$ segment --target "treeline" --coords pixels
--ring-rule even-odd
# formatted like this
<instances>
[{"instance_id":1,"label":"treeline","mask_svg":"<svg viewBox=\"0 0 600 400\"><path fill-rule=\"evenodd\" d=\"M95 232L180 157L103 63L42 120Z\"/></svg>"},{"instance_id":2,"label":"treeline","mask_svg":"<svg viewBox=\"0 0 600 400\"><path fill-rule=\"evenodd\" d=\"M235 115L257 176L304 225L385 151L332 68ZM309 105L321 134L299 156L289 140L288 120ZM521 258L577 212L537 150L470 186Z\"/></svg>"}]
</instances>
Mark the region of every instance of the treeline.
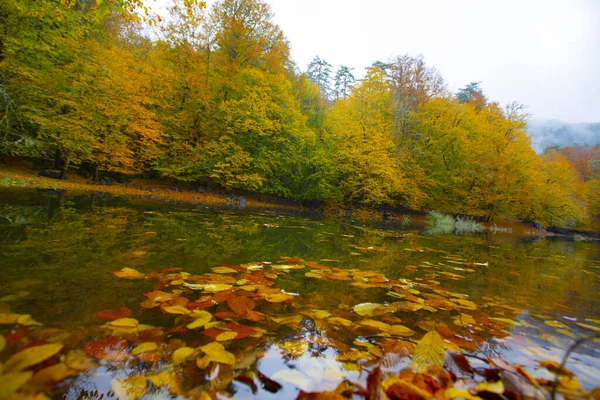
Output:
<instances>
[{"instance_id":1,"label":"treeline","mask_svg":"<svg viewBox=\"0 0 600 400\"><path fill-rule=\"evenodd\" d=\"M486 98L476 82L468 85L456 94L449 93L440 74L420 57L401 56L371 65L362 80L356 80L348 67L335 68L317 56L304 73L291 61L289 44L280 28L273 23L270 7L261 0L219 0L210 10L196 0L175 0L167 17L149 16L141 0L4 0L0 6L0 153L50 159L59 169L82 168L132 175L145 173L185 181L210 180L225 187L256 191L302 200L315 200L384 208L431 209L489 219L501 213L546 225L591 229L598 226L598 173L584 182L562 153L554 151L539 156L532 150L522 106L514 103L504 108Z\"/></svg>"}]
</instances>

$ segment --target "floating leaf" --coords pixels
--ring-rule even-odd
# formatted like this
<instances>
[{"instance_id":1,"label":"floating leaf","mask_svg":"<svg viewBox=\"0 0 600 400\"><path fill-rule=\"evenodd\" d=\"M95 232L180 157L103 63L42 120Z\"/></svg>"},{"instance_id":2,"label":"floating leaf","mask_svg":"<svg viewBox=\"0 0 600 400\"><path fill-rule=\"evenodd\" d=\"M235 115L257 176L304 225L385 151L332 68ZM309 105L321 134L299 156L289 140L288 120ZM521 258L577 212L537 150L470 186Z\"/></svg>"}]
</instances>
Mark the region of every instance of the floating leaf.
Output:
<instances>
[{"instance_id":1,"label":"floating leaf","mask_svg":"<svg viewBox=\"0 0 600 400\"><path fill-rule=\"evenodd\" d=\"M539 361L539 365L545 368L549 371L555 374L568 376L569 377L573 377L574 373L566 368L565 366L561 367L561 365L553 361L549 360Z\"/></svg>"},{"instance_id":2,"label":"floating leaf","mask_svg":"<svg viewBox=\"0 0 600 400\"><path fill-rule=\"evenodd\" d=\"M392 378L384 381L382 385L385 389L386 394L391 398L396 399L423 399L428 400L434 397L427 391L417 386L411 382L406 381L399 378Z\"/></svg>"},{"instance_id":3,"label":"floating leaf","mask_svg":"<svg viewBox=\"0 0 600 400\"><path fill-rule=\"evenodd\" d=\"M219 266L221 267L216 267L212 268L212 270L214 273L225 274L236 273L240 272L233 268L224 266Z\"/></svg>"},{"instance_id":4,"label":"floating leaf","mask_svg":"<svg viewBox=\"0 0 600 400\"><path fill-rule=\"evenodd\" d=\"M286 341L279 346L284 348L292 357L299 357L303 355L308 350L309 346L307 340L303 340L299 341Z\"/></svg>"},{"instance_id":5,"label":"floating leaf","mask_svg":"<svg viewBox=\"0 0 600 400\"><path fill-rule=\"evenodd\" d=\"M351 327L354 323L351 321L350 320L339 317L329 317L327 321L332 324L337 325L341 325L347 327Z\"/></svg>"},{"instance_id":6,"label":"floating leaf","mask_svg":"<svg viewBox=\"0 0 600 400\"><path fill-rule=\"evenodd\" d=\"M477 400L481 400L481 398L477 396L473 396L468 390L454 387L445 390L444 395L446 399L454 399Z\"/></svg>"},{"instance_id":7,"label":"floating leaf","mask_svg":"<svg viewBox=\"0 0 600 400\"><path fill-rule=\"evenodd\" d=\"M5 340L4 336L0 335L0 351L1 353L4 349L6 345L6 338Z\"/></svg>"},{"instance_id":8,"label":"floating leaf","mask_svg":"<svg viewBox=\"0 0 600 400\"><path fill-rule=\"evenodd\" d=\"M118 277L128 279L145 279L146 275L136 270L126 267L118 271L116 271L112 272L112 274Z\"/></svg>"},{"instance_id":9,"label":"floating leaf","mask_svg":"<svg viewBox=\"0 0 600 400\"><path fill-rule=\"evenodd\" d=\"M266 300L272 303L279 303L292 299L293 297L292 295L285 293L278 293L274 294L270 294L265 296Z\"/></svg>"},{"instance_id":10,"label":"floating leaf","mask_svg":"<svg viewBox=\"0 0 600 400\"><path fill-rule=\"evenodd\" d=\"M476 325L477 323L473 318L472 316L465 314L459 314L453 321L455 325L459 326Z\"/></svg>"},{"instance_id":11,"label":"floating leaf","mask_svg":"<svg viewBox=\"0 0 600 400\"><path fill-rule=\"evenodd\" d=\"M444 342L441 336L435 331L431 331L424 335L424 337L418 342L413 354L412 361L410 365L413 370L417 372L425 372L429 366L438 366L443 367L445 358Z\"/></svg>"},{"instance_id":12,"label":"floating leaf","mask_svg":"<svg viewBox=\"0 0 600 400\"><path fill-rule=\"evenodd\" d=\"M215 293L223 291L230 289L233 286L229 284L208 284L203 286L204 292Z\"/></svg>"},{"instance_id":13,"label":"floating leaf","mask_svg":"<svg viewBox=\"0 0 600 400\"><path fill-rule=\"evenodd\" d=\"M119 328L135 328L139 325L139 321L137 319L129 318L121 318L119 319L113 320L106 324L106 326L112 329Z\"/></svg>"},{"instance_id":14,"label":"floating leaf","mask_svg":"<svg viewBox=\"0 0 600 400\"><path fill-rule=\"evenodd\" d=\"M17 397L13 397L16 391L29 381L33 375L33 372L29 371L25 371L23 372L17 372L7 373L0 376L0 399L18 398Z\"/></svg>"},{"instance_id":15,"label":"floating leaf","mask_svg":"<svg viewBox=\"0 0 600 400\"><path fill-rule=\"evenodd\" d=\"M4 366L4 371L18 372L30 367L38 364L55 355L61 351L65 347L61 344L46 344L44 345L30 347L15 354L7 360Z\"/></svg>"},{"instance_id":16,"label":"floating leaf","mask_svg":"<svg viewBox=\"0 0 600 400\"><path fill-rule=\"evenodd\" d=\"M159 387L166 386L169 391L173 394L180 395L182 392L180 380L175 371L176 370L166 370L161 372L147 377L155 386Z\"/></svg>"},{"instance_id":17,"label":"floating leaf","mask_svg":"<svg viewBox=\"0 0 600 400\"><path fill-rule=\"evenodd\" d=\"M207 345L201 347L201 350L206 354L204 358L209 361L225 364L233 366L236 360L233 354L225 350L224 346L216 342L214 342Z\"/></svg>"},{"instance_id":18,"label":"floating leaf","mask_svg":"<svg viewBox=\"0 0 600 400\"><path fill-rule=\"evenodd\" d=\"M111 382L111 387L115 395L118 399L127 400L136 400L144 396L147 390L147 386L146 377L142 375L135 376L129 376L124 378L118 379L113 379Z\"/></svg>"},{"instance_id":19,"label":"floating leaf","mask_svg":"<svg viewBox=\"0 0 600 400\"><path fill-rule=\"evenodd\" d=\"M81 371L97 367L96 363L86 355L84 351L79 349L77 350L73 350L66 354L64 362L67 366L73 369Z\"/></svg>"},{"instance_id":20,"label":"floating leaf","mask_svg":"<svg viewBox=\"0 0 600 400\"><path fill-rule=\"evenodd\" d=\"M230 340L236 338L236 337L238 334L237 332L229 331L224 331L224 332L218 335L215 339L218 341L225 341Z\"/></svg>"},{"instance_id":21,"label":"floating leaf","mask_svg":"<svg viewBox=\"0 0 600 400\"><path fill-rule=\"evenodd\" d=\"M386 305L377 303L362 303L354 306L353 309L358 315L365 316L371 316L380 315L386 313L391 312L390 307Z\"/></svg>"},{"instance_id":22,"label":"floating leaf","mask_svg":"<svg viewBox=\"0 0 600 400\"><path fill-rule=\"evenodd\" d=\"M199 311L195 311L192 313L193 315L196 319L185 327L189 329L194 329L205 326L205 325L211 321L212 317L212 316L209 312L203 310Z\"/></svg>"},{"instance_id":23,"label":"floating leaf","mask_svg":"<svg viewBox=\"0 0 600 400\"><path fill-rule=\"evenodd\" d=\"M237 296L228 300L227 302L232 311L238 314L245 314L246 312L255 308L256 304L251 298L244 296Z\"/></svg>"},{"instance_id":24,"label":"floating leaf","mask_svg":"<svg viewBox=\"0 0 600 400\"><path fill-rule=\"evenodd\" d=\"M402 325L391 325L388 330L387 333L394 336L408 337L414 335L415 333L414 331L407 327Z\"/></svg>"},{"instance_id":25,"label":"floating leaf","mask_svg":"<svg viewBox=\"0 0 600 400\"><path fill-rule=\"evenodd\" d=\"M174 305L176 306L167 306L161 307L162 310L167 313L172 314L185 315L190 314L190 310L184 307L179 305Z\"/></svg>"},{"instance_id":26,"label":"floating leaf","mask_svg":"<svg viewBox=\"0 0 600 400\"><path fill-rule=\"evenodd\" d=\"M34 375L32 379L36 382L50 383L56 383L60 382L70 376L78 375L79 371L71 368L64 363L59 363L48 367L41 370Z\"/></svg>"},{"instance_id":27,"label":"floating leaf","mask_svg":"<svg viewBox=\"0 0 600 400\"><path fill-rule=\"evenodd\" d=\"M543 322L545 323L545 324L550 326L559 328L568 329L568 326L558 321L554 320L547 320Z\"/></svg>"},{"instance_id":28,"label":"floating leaf","mask_svg":"<svg viewBox=\"0 0 600 400\"><path fill-rule=\"evenodd\" d=\"M190 347L182 347L178 349L173 353L172 360L174 364L180 364L182 363L195 352L195 349L194 349Z\"/></svg>"},{"instance_id":29,"label":"floating leaf","mask_svg":"<svg viewBox=\"0 0 600 400\"><path fill-rule=\"evenodd\" d=\"M387 332L391 326L387 324L382 322L370 319L364 319L366 320L359 321L358 324L359 325L366 328L373 328L380 331Z\"/></svg>"},{"instance_id":30,"label":"floating leaf","mask_svg":"<svg viewBox=\"0 0 600 400\"><path fill-rule=\"evenodd\" d=\"M475 389L478 393L481 392L487 392L491 393L500 394L504 393L504 387L503 382L500 380L496 382L480 382Z\"/></svg>"},{"instance_id":31,"label":"floating leaf","mask_svg":"<svg viewBox=\"0 0 600 400\"><path fill-rule=\"evenodd\" d=\"M140 344L130 352L131 355L138 355L147 352L151 351L155 351L158 347L156 343L154 342L146 342Z\"/></svg>"}]
</instances>

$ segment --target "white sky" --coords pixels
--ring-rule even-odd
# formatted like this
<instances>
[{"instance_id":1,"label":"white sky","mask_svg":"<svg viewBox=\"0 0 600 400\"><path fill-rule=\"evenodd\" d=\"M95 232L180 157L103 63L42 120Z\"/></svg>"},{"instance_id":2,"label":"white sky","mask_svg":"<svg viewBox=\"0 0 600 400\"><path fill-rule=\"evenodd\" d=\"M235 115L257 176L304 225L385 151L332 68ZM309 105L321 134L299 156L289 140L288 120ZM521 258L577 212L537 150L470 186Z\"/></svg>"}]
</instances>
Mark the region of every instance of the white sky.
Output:
<instances>
[{"instance_id":1,"label":"white sky","mask_svg":"<svg viewBox=\"0 0 600 400\"><path fill-rule=\"evenodd\" d=\"M600 0L410 0L267 0L275 14L275 22L280 26L291 43L293 59L303 71L317 54L337 68L340 64L354 67L355 75L360 76L366 67L376 60L385 61L396 54L424 55L427 64L439 70L453 92L472 81L481 81L484 92L490 99L504 104L515 100L527 105L534 118L562 120L568 122L600 122Z\"/></svg>"}]
</instances>

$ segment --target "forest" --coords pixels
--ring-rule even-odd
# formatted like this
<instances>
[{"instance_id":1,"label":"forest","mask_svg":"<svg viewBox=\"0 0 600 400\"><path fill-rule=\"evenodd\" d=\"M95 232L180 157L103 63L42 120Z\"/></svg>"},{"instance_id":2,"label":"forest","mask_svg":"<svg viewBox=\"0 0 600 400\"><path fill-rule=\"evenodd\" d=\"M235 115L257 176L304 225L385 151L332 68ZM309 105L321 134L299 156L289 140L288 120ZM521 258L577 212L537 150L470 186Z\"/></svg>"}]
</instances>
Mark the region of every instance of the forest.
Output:
<instances>
[{"instance_id":1,"label":"forest","mask_svg":"<svg viewBox=\"0 0 600 400\"><path fill-rule=\"evenodd\" d=\"M536 155L527 132L527 108L516 102L504 106L486 97L480 83L471 82L456 93L450 93L440 73L421 56L404 54L372 64L362 75L345 66L334 67L318 56L305 68L294 63L285 34L273 21L273 12L263 0L218 0L211 8L196 0L174 0L166 16L155 15L142 0L4 0L0 5L0 155L46 160L60 170L90 171L96 179L102 174L141 175L184 182L209 181L231 190L246 190L281 196L295 200L339 203L350 206L383 209L433 210L490 221L499 214L546 226L600 231L600 146L551 147Z\"/></svg>"}]
</instances>

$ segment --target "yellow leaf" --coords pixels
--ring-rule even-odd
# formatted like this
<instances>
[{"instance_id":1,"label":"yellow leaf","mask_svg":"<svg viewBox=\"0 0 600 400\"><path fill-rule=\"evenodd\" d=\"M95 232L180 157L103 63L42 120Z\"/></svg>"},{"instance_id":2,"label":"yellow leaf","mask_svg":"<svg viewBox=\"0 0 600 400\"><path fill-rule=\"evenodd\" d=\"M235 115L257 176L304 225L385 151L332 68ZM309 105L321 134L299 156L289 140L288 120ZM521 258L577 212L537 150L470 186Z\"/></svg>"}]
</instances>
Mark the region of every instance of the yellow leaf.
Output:
<instances>
[{"instance_id":1,"label":"yellow leaf","mask_svg":"<svg viewBox=\"0 0 600 400\"><path fill-rule=\"evenodd\" d=\"M212 316L209 312L202 310L203 311L195 312L194 317L196 317L196 320L195 320L186 326L189 329L195 329L204 326L211 321L212 317Z\"/></svg>"},{"instance_id":2,"label":"yellow leaf","mask_svg":"<svg viewBox=\"0 0 600 400\"><path fill-rule=\"evenodd\" d=\"M382 381L382 386L388 395L394 398L416 398L428 400L433 397L429 392L417 386L412 383L405 380L398 378L390 378Z\"/></svg>"},{"instance_id":3,"label":"yellow leaf","mask_svg":"<svg viewBox=\"0 0 600 400\"><path fill-rule=\"evenodd\" d=\"M279 346L284 348L292 357L299 357L303 355L309 348L308 343L305 339L300 341L286 341Z\"/></svg>"},{"instance_id":4,"label":"yellow leaf","mask_svg":"<svg viewBox=\"0 0 600 400\"><path fill-rule=\"evenodd\" d=\"M297 314L295 315L288 315L278 316L274 315L270 316L270 319L279 324L295 324L300 323L303 319L301 315Z\"/></svg>"},{"instance_id":5,"label":"yellow leaf","mask_svg":"<svg viewBox=\"0 0 600 400\"><path fill-rule=\"evenodd\" d=\"M221 267L216 267L212 268L212 270L214 273L225 274L234 273L238 273L238 271L232 268L223 266L219 266Z\"/></svg>"},{"instance_id":6,"label":"yellow leaf","mask_svg":"<svg viewBox=\"0 0 600 400\"><path fill-rule=\"evenodd\" d=\"M199 369L203 369L207 368L210 363L210 358L209 360L208 356L204 356L206 357L198 358L196 360L196 365L197 365Z\"/></svg>"},{"instance_id":7,"label":"yellow leaf","mask_svg":"<svg viewBox=\"0 0 600 400\"><path fill-rule=\"evenodd\" d=\"M460 315L456 317L453 321L455 325L460 326L472 325L476 325L477 323L473 318L472 316L465 314L460 314Z\"/></svg>"},{"instance_id":8,"label":"yellow leaf","mask_svg":"<svg viewBox=\"0 0 600 400\"><path fill-rule=\"evenodd\" d=\"M353 322L347 319L346 319L339 317L329 317L327 321L332 324L337 325L341 325L347 327L351 327L353 324Z\"/></svg>"},{"instance_id":9,"label":"yellow leaf","mask_svg":"<svg viewBox=\"0 0 600 400\"><path fill-rule=\"evenodd\" d=\"M38 322L33 319L32 319L31 315L27 314L23 314L18 317L17 323L24 326L42 326L43 324Z\"/></svg>"},{"instance_id":10,"label":"yellow leaf","mask_svg":"<svg viewBox=\"0 0 600 400\"><path fill-rule=\"evenodd\" d=\"M330 317L331 315L328 311L324 310L313 310L314 314L313 315L315 319L324 319Z\"/></svg>"},{"instance_id":11,"label":"yellow leaf","mask_svg":"<svg viewBox=\"0 0 600 400\"><path fill-rule=\"evenodd\" d=\"M224 331L224 332L218 335L215 339L218 341L225 341L233 339L238 335L238 333L234 331Z\"/></svg>"},{"instance_id":12,"label":"yellow leaf","mask_svg":"<svg viewBox=\"0 0 600 400\"><path fill-rule=\"evenodd\" d=\"M438 366L443 367L445 359L444 342L441 336L435 331L431 331L424 335L424 336L417 344L415 348L410 366L415 372L425 372L429 366Z\"/></svg>"},{"instance_id":13,"label":"yellow leaf","mask_svg":"<svg viewBox=\"0 0 600 400\"><path fill-rule=\"evenodd\" d=\"M144 396L147 390L147 386L146 377L142 375L138 375L136 376L130 376L125 378L119 379L113 379L111 382L111 387L117 398L123 400L136 400Z\"/></svg>"},{"instance_id":14,"label":"yellow leaf","mask_svg":"<svg viewBox=\"0 0 600 400\"><path fill-rule=\"evenodd\" d=\"M1 353L4 349L6 345L6 338L5 340L4 336L0 335L0 351Z\"/></svg>"},{"instance_id":15,"label":"yellow leaf","mask_svg":"<svg viewBox=\"0 0 600 400\"><path fill-rule=\"evenodd\" d=\"M375 303L362 303L354 306L353 310L359 315L364 316L371 316L380 315L391 311L389 306L383 304Z\"/></svg>"},{"instance_id":16,"label":"yellow leaf","mask_svg":"<svg viewBox=\"0 0 600 400\"><path fill-rule=\"evenodd\" d=\"M64 363L59 363L48 367L41 370L34 375L32 379L37 382L49 382L56 383L61 381L67 378L67 377L77 375L79 372L69 367Z\"/></svg>"},{"instance_id":17,"label":"yellow leaf","mask_svg":"<svg viewBox=\"0 0 600 400\"><path fill-rule=\"evenodd\" d=\"M145 352L154 351L158 348L157 344L154 342L144 342L146 343L142 343L135 348L131 351L131 355L137 355L141 354Z\"/></svg>"},{"instance_id":18,"label":"yellow leaf","mask_svg":"<svg viewBox=\"0 0 600 400\"><path fill-rule=\"evenodd\" d=\"M595 332L600 332L600 328L595 326L583 323L576 322L578 323L575 323L581 327L591 330Z\"/></svg>"},{"instance_id":19,"label":"yellow leaf","mask_svg":"<svg viewBox=\"0 0 600 400\"><path fill-rule=\"evenodd\" d=\"M502 394L504 391L504 387L503 382L500 380L496 382L480 382L477 386L475 390L478 392L488 392L498 394Z\"/></svg>"},{"instance_id":20,"label":"yellow leaf","mask_svg":"<svg viewBox=\"0 0 600 400\"><path fill-rule=\"evenodd\" d=\"M21 314L11 313L0 313L0 325L5 325L16 324L20 315Z\"/></svg>"},{"instance_id":21,"label":"yellow leaf","mask_svg":"<svg viewBox=\"0 0 600 400\"><path fill-rule=\"evenodd\" d=\"M136 270L126 267L118 271L113 272L113 276L114 275L121 278L130 279L145 279L146 275Z\"/></svg>"},{"instance_id":22,"label":"yellow leaf","mask_svg":"<svg viewBox=\"0 0 600 400\"><path fill-rule=\"evenodd\" d=\"M46 344L43 345L31 347L13 355L12 357L8 359L4 365L4 371L19 372L31 366L36 365L55 355L63 349L63 344Z\"/></svg>"},{"instance_id":23,"label":"yellow leaf","mask_svg":"<svg viewBox=\"0 0 600 400\"><path fill-rule=\"evenodd\" d=\"M66 354L64 363L71 368L81 371L97 367L96 362L91 359L86 355L84 351L79 349L80 350L73 350Z\"/></svg>"},{"instance_id":24,"label":"yellow leaf","mask_svg":"<svg viewBox=\"0 0 600 400\"><path fill-rule=\"evenodd\" d=\"M233 285L225 284L206 284L208 285L204 285L204 291L207 292L213 293L222 291L230 289Z\"/></svg>"},{"instance_id":25,"label":"yellow leaf","mask_svg":"<svg viewBox=\"0 0 600 400\"><path fill-rule=\"evenodd\" d=\"M170 392L177 395L182 393L182 391L179 379L176 374L175 370L166 370L157 374L151 375L147 377L155 386L159 387L166 386Z\"/></svg>"},{"instance_id":26,"label":"yellow leaf","mask_svg":"<svg viewBox=\"0 0 600 400\"><path fill-rule=\"evenodd\" d=\"M581 385L575 378L567 376L561 376L559 380L559 386L565 389L572 390L580 390L582 389Z\"/></svg>"},{"instance_id":27,"label":"yellow leaf","mask_svg":"<svg viewBox=\"0 0 600 400\"><path fill-rule=\"evenodd\" d=\"M568 329L568 326L558 321L552 320L547 320L543 322L545 323L545 324L550 326L559 328Z\"/></svg>"},{"instance_id":28,"label":"yellow leaf","mask_svg":"<svg viewBox=\"0 0 600 400\"><path fill-rule=\"evenodd\" d=\"M120 319L114 320L106 324L106 325L112 329L119 328L135 328L139 325L139 321L135 319L131 318L122 318Z\"/></svg>"},{"instance_id":29,"label":"yellow leaf","mask_svg":"<svg viewBox=\"0 0 600 400\"><path fill-rule=\"evenodd\" d=\"M468 400L480 400L482 399L478 396L474 396L469 393L466 389L462 389L454 387L445 390L444 395L446 399L454 399L458 398Z\"/></svg>"},{"instance_id":30,"label":"yellow leaf","mask_svg":"<svg viewBox=\"0 0 600 400\"><path fill-rule=\"evenodd\" d=\"M557 329L556 331L572 338L576 338L577 336L571 332L567 330L563 329Z\"/></svg>"},{"instance_id":31,"label":"yellow leaf","mask_svg":"<svg viewBox=\"0 0 600 400\"><path fill-rule=\"evenodd\" d=\"M170 314L186 315L191 312L190 310L182 306L177 305L175 306L166 306L162 307L162 310Z\"/></svg>"},{"instance_id":32,"label":"yellow leaf","mask_svg":"<svg viewBox=\"0 0 600 400\"><path fill-rule=\"evenodd\" d=\"M266 300L272 303L279 303L293 298L293 296L289 294L285 293L276 293L278 294L274 294L265 296Z\"/></svg>"},{"instance_id":33,"label":"yellow leaf","mask_svg":"<svg viewBox=\"0 0 600 400\"><path fill-rule=\"evenodd\" d=\"M17 372L0 375L0 399L6 399L12 397L16 391L28 381L30 380L34 373L30 371L25 371L23 372Z\"/></svg>"},{"instance_id":34,"label":"yellow leaf","mask_svg":"<svg viewBox=\"0 0 600 400\"><path fill-rule=\"evenodd\" d=\"M370 319L364 319L366 320L359 321L358 324L359 325L366 328L372 328L385 332L389 331L390 325L382 322Z\"/></svg>"},{"instance_id":35,"label":"yellow leaf","mask_svg":"<svg viewBox=\"0 0 600 400\"><path fill-rule=\"evenodd\" d=\"M454 299L453 301L459 304L459 307L471 310L477 310L477 305L473 302L469 300L458 298L460 299Z\"/></svg>"},{"instance_id":36,"label":"yellow leaf","mask_svg":"<svg viewBox=\"0 0 600 400\"><path fill-rule=\"evenodd\" d=\"M202 369L207 367L201 367L205 362L209 362L211 361L230 365L234 365L236 360L233 354L225 350L224 346L216 342L214 342L207 345L200 347L202 351L207 355L201 359L197 359L197 365Z\"/></svg>"},{"instance_id":37,"label":"yellow leaf","mask_svg":"<svg viewBox=\"0 0 600 400\"><path fill-rule=\"evenodd\" d=\"M297 269L302 269L306 267L303 265L272 265L271 268L274 269L278 270L287 271Z\"/></svg>"},{"instance_id":38,"label":"yellow leaf","mask_svg":"<svg viewBox=\"0 0 600 400\"><path fill-rule=\"evenodd\" d=\"M392 335L397 336L408 337L414 335L415 333L414 331L402 325L391 325L388 331L387 332Z\"/></svg>"},{"instance_id":39,"label":"yellow leaf","mask_svg":"<svg viewBox=\"0 0 600 400\"><path fill-rule=\"evenodd\" d=\"M180 364L184 362L190 356L195 352L195 349L194 349L190 347L182 347L178 349L173 353L172 360L174 364Z\"/></svg>"}]
</instances>

